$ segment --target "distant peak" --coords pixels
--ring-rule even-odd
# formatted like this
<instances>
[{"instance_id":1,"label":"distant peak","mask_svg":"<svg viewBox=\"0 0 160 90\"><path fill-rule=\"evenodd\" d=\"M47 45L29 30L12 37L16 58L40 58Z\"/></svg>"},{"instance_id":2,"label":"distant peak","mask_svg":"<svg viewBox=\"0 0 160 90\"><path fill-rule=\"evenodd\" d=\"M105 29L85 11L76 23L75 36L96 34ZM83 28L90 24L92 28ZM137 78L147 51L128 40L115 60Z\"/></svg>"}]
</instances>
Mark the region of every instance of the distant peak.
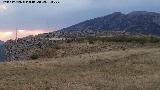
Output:
<instances>
[{"instance_id":1,"label":"distant peak","mask_svg":"<svg viewBox=\"0 0 160 90\"><path fill-rule=\"evenodd\" d=\"M115 12L111 14L114 15L120 15L124 13L119 12Z\"/></svg>"},{"instance_id":2,"label":"distant peak","mask_svg":"<svg viewBox=\"0 0 160 90\"><path fill-rule=\"evenodd\" d=\"M160 14L158 13L152 12L144 11L134 11L128 14L129 15L149 15Z\"/></svg>"},{"instance_id":3,"label":"distant peak","mask_svg":"<svg viewBox=\"0 0 160 90\"><path fill-rule=\"evenodd\" d=\"M109 15L106 16L121 16L126 15L120 12L115 12Z\"/></svg>"}]
</instances>

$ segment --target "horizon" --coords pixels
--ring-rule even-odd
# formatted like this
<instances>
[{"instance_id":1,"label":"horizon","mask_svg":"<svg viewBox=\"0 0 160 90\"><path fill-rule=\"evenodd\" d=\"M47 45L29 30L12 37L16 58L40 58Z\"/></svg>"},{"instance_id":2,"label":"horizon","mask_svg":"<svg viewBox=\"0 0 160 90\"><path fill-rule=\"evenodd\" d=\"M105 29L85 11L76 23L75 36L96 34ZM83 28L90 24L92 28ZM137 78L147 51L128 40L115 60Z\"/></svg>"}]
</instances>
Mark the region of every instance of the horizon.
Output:
<instances>
[{"instance_id":1,"label":"horizon","mask_svg":"<svg viewBox=\"0 0 160 90\"><path fill-rule=\"evenodd\" d=\"M30 35L36 35L46 33L53 32L49 30L33 29L35 30L22 29L18 29L17 32L17 37L20 38L26 37ZM0 36L0 40L6 42L8 40L15 40L16 38L16 30L14 31L9 30L5 31L1 31L0 34L1 38Z\"/></svg>"},{"instance_id":2,"label":"horizon","mask_svg":"<svg viewBox=\"0 0 160 90\"><path fill-rule=\"evenodd\" d=\"M47 33L57 31L56 29L50 29L49 25L48 28L49 29L29 29L15 28L14 32L13 30L3 30L5 31L1 30L0 33L0 37L1 35L0 40L6 42L8 40L15 40L16 38L16 29L18 33L18 38L21 38L26 37L31 35L35 36L35 35ZM123 14L128 14L134 12L152 12L150 11L132 11L127 13L119 12ZM113 13L107 14L108 15L112 14L115 13L117 12L111 12ZM99 17L97 17L92 18L88 19L88 20L96 18L98 18ZM98 16L100 17L107 16L105 15L101 16ZM79 22L76 23L72 25L74 25L78 23L81 23ZM156 13L160 13L158 12L153 12ZM62 27L60 30L63 29ZM86 21L85 19L84 21ZM83 22L82 20L81 22ZM70 26L72 26L71 24ZM65 26L64 28L66 28Z\"/></svg>"},{"instance_id":3,"label":"horizon","mask_svg":"<svg viewBox=\"0 0 160 90\"><path fill-rule=\"evenodd\" d=\"M20 30L25 30L25 35L18 36L21 37L26 36L30 34L33 35L40 33L45 33L54 31L62 29L78 23L83 21L98 17L107 15L111 13L117 12L128 13L134 11L142 11L155 12L159 13L160 11L158 8L160 7L159 5L160 1L158 0L140 0L142 1L136 0L133 1L129 0L102 0L98 2L95 0L67 0L69 1L61 0L55 0L53 1L58 1L61 3L55 4L8 4L4 4L1 0L0 5L0 36L1 34L0 40L6 41L7 40L11 39L15 39L15 31L17 26ZM52 0L48 0L46 1L50 1ZM34 0L37 1L39 0ZM33 33L30 32L32 31Z\"/></svg>"}]
</instances>

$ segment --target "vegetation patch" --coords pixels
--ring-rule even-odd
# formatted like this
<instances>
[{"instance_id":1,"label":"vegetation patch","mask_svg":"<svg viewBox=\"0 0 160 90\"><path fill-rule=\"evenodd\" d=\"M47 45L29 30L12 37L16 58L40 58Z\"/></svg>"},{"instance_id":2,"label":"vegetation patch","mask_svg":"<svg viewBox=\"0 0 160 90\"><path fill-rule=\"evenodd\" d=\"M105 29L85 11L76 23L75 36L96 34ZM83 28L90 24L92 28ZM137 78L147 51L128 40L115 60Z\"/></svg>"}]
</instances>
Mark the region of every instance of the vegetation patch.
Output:
<instances>
[{"instance_id":1,"label":"vegetation patch","mask_svg":"<svg viewBox=\"0 0 160 90\"><path fill-rule=\"evenodd\" d=\"M33 60L40 58L39 57L37 54L33 54L29 57Z\"/></svg>"}]
</instances>

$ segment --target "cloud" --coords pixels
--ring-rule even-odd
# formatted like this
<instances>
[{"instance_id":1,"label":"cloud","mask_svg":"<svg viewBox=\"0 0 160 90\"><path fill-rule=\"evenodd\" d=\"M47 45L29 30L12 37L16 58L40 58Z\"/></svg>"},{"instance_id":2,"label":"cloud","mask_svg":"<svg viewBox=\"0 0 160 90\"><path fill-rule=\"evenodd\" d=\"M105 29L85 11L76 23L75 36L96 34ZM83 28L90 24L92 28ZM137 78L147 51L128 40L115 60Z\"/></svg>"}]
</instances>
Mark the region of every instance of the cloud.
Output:
<instances>
[{"instance_id":1,"label":"cloud","mask_svg":"<svg viewBox=\"0 0 160 90\"><path fill-rule=\"evenodd\" d=\"M27 29L23 30L19 29L21 30L18 30L18 38L26 37L27 36L32 35L36 35L48 32L51 32L48 30L34 29L30 30L32 29ZM0 40L7 41L5 40L13 39L14 40L16 36L16 30L12 31L14 30L0 30Z\"/></svg>"},{"instance_id":2,"label":"cloud","mask_svg":"<svg viewBox=\"0 0 160 90\"><path fill-rule=\"evenodd\" d=\"M7 7L6 6L2 4L1 6L0 4L0 11L1 13L5 11L6 9L7 11Z\"/></svg>"}]
</instances>

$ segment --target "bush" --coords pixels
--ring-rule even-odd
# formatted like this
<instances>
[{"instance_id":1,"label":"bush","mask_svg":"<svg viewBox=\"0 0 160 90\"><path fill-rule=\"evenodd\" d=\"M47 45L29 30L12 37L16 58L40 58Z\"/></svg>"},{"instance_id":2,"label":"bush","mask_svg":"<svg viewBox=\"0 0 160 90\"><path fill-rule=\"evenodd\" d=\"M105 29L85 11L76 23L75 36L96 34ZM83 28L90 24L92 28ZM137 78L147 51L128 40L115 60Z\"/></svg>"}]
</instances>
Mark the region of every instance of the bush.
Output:
<instances>
[{"instance_id":1,"label":"bush","mask_svg":"<svg viewBox=\"0 0 160 90\"><path fill-rule=\"evenodd\" d=\"M94 41L92 40L87 41L90 43L88 44L94 44Z\"/></svg>"},{"instance_id":2,"label":"bush","mask_svg":"<svg viewBox=\"0 0 160 90\"><path fill-rule=\"evenodd\" d=\"M53 47L53 48L58 50L61 49L61 46L57 44L56 43Z\"/></svg>"},{"instance_id":3,"label":"bush","mask_svg":"<svg viewBox=\"0 0 160 90\"><path fill-rule=\"evenodd\" d=\"M109 42L134 42L143 44L146 43L156 43L160 42L160 37L158 36L154 36L140 35L116 35L118 36L108 37L93 37L89 36L91 37L86 37L85 40L88 40L89 44L93 44L95 40L96 41Z\"/></svg>"},{"instance_id":4,"label":"bush","mask_svg":"<svg viewBox=\"0 0 160 90\"><path fill-rule=\"evenodd\" d=\"M152 36L116 36L112 37L106 37L98 40L101 40L103 42L107 42L105 41L112 42L131 42L144 43L148 43L146 42L151 43L155 43L160 42L160 37Z\"/></svg>"},{"instance_id":5,"label":"bush","mask_svg":"<svg viewBox=\"0 0 160 90\"><path fill-rule=\"evenodd\" d=\"M69 43L73 42L73 40L66 40L67 43Z\"/></svg>"},{"instance_id":6,"label":"bush","mask_svg":"<svg viewBox=\"0 0 160 90\"><path fill-rule=\"evenodd\" d=\"M150 38L150 42L153 43L155 43L160 42L160 38L159 37L151 36Z\"/></svg>"},{"instance_id":7,"label":"bush","mask_svg":"<svg viewBox=\"0 0 160 90\"><path fill-rule=\"evenodd\" d=\"M97 41L97 38L95 37L89 36L87 37L86 37L88 41L89 44L94 44L94 41Z\"/></svg>"},{"instance_id":8,"label":"bush","mask_svg":"<svg viewBox=\"0 0 160 90\"><path fill-rule=\"evenodd\" d=\"M33 60L34 60L39 58L40 57L36 54L34 54L29 57Z\"/></svg>"}]
</instances>

